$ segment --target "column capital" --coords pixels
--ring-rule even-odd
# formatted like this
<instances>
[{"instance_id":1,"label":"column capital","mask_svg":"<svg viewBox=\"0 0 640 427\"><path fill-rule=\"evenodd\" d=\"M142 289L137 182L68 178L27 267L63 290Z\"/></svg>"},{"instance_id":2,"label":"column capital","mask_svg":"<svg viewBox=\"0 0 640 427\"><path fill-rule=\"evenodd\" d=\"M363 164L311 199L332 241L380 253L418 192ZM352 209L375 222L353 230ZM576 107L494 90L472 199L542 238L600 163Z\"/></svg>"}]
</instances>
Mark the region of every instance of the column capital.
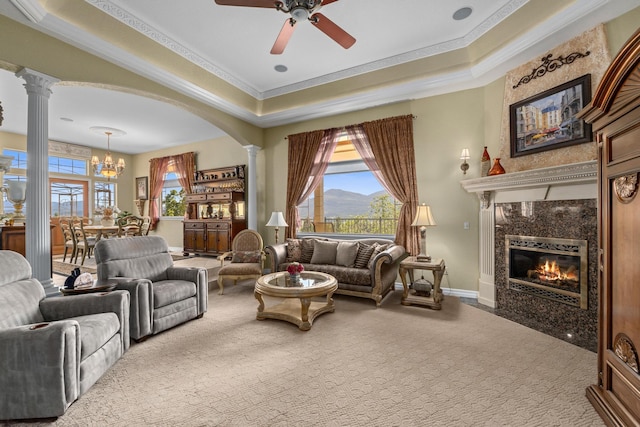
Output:
<instances>
[{"instance_id":1,"label":"column capital","mask_svg":"<svg viewBox=\"0 0 640 427\"><path fill-rule=\"evenodd\" d=\"M254 156L258 153L257 152L261 150L261 147L254 145L246 145L248 146L244 146L244 147L248 152L250 156Z\"/></svg>"},{"instance_id":2,"label":"column capital","mask_svg":"<svg viewBox=\"0 0 640 427\"><path fill-rule=\"evenodd\" d=\"M24 86L26 89L28 94L37 94L49 98L51 92L50 87L54 84L60 81L59 79L27 68L23 68L15 74L18 78L22 78L27 82Z\"/></svg>"}]
</instances>

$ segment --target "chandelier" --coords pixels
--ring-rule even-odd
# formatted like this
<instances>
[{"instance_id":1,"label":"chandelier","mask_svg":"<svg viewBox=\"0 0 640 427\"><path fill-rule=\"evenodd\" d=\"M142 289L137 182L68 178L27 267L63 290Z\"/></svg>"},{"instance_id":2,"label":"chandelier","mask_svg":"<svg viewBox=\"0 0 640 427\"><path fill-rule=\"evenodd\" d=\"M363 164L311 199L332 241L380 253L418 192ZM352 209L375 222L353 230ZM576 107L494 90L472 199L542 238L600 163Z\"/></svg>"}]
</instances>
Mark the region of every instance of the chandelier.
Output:
<instances>
[{"instance_id":1,"label":"chandelier","mask_svg":"<svg viewBox=\"0 0 640 427\"><path fill-rule=\"evenodd\" d=\"M125 161L121 158L118 159L117 163L114 161L110 151L110 136L114 133L110 131L106 131L105 134L107 135L108 145L107 153L102 161L99 160L98 156L92 156L91 163L95 174L104 176L108 179L112 178L116 178L125 170Z\"/></svg>"}]
</instances>

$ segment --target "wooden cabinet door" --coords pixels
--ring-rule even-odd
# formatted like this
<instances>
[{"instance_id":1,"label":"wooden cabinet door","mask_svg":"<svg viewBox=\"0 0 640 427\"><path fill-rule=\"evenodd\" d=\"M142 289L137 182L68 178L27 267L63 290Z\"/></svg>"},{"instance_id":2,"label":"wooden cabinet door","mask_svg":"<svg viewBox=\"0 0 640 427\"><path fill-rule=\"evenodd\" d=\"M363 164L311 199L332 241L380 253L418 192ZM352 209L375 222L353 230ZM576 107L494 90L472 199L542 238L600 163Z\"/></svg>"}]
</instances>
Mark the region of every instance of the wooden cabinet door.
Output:
<instances>
[{"instance_id":1,"label":"wooden cabinet door","mask_svg":"<svg viewBox=\"0 0 640 427\"><path fill-rule=\"evenodd\" d=\"M222 229L218 230L217 237L217 246L219 253L221 253L226 252L230 250L230 245L229 238L230 234L228 228L224 229Z\"/></svg>"},{"instance_id":2,"label":"wooden cabinet door","mask_svg":"<svg viewBox=\"0 0 640 427\"><path fill-rule=\"evenodd\" d=\"M197 223L185 222L183 230L183 253L196 252L204 252L206 247L205 240L205 232L203 223Z\"/></svg>"},{"instance_id":3,"label":"wooden cabinet door","mask_svg":"<svg viewBox=\"0 0 640 427\"><path fill-rule=\"evenodd\" d=\"M229 225L227 222L218 221L207 223L207 244L206 253L219 254L230 250L229 235Z\"/></svg>"},{"instance_id":4,"label":"wooden cabinet door","mask_svg":"<svg viewBox=\"0 0 640 427\"><path fill-rule=\"evenodd\" d=\"M604 327L600 332L601 376L602 388L610 405L616 408L616 412L629 424L640 419L640 401L637 396L640 391L640 380L637 351L640 344L640 272L638 257L640 249L640 197L637 196L640 177L640 157L635 149L630 146L628 151L624 146L624 142L614 137L605 139L604 151L601 155L601 207L600 212L601 234L601 321ZM640 123L633 138L640 143Z\"/></svg>"}]
</instances>

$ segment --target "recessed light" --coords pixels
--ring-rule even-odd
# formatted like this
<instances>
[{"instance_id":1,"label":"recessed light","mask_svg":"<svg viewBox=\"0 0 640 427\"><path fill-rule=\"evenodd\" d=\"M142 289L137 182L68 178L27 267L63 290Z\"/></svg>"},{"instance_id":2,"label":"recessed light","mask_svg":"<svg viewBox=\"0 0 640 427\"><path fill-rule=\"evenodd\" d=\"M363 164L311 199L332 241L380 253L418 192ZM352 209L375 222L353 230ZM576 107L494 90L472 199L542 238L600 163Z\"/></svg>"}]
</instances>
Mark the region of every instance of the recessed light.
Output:
<instances>
[{"instance_id":1,"label":"recessed light","mask_svg":"<svg viewBox=\"0 0 640 427\"><path fill-rule=\"evenodd\" d=\"M280 64L274 67L275 71L280 72L285 72L289 69L284 65Z\"/></svg>"},{"instance_id":2,"label":"recessed light","mask_svg":"<svg viewBox=\"0 0 640 427\"><path fill-rule=\"evenodd\" d=\"M65 117L61 117L60 120L68 122L73 122L73 119Z\"/></svg>"},{"instance_id":3,"label":"recessed light","mask_svg":"<svg viewBox=\"0 0 640 427\"><path fill-rule=\"evenodd\" d=\"M456 20L463 20L467 18L471 15L472 11L473 10L469 7L465 7L458 9L453 15L453 19Z\"/></svg>"}]
</instances>

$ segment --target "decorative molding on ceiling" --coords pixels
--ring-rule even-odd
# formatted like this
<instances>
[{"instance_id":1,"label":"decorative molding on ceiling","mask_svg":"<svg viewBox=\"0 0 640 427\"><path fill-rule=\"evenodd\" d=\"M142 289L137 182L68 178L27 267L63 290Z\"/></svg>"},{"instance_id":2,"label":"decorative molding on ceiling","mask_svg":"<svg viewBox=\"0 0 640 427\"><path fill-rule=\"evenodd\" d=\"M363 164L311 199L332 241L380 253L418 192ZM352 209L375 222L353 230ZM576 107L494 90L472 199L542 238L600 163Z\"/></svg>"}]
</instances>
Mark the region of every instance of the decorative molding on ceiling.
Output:
<instances>
[{"instance_id":1,"label":"decorative molding on ceiling","mask_svg":"<svg viewBox=\"0 0 640 427\"><path fill-rule=\"evenodd\" d=\"M512 0L490 17L463 37L401 54L355 67L262 92L231 74L224 71L192 50L176 41L156 28L145 22L129 11L115 4L110 0L84 0L110 16L198 66L222 79L241 90L259 100L263 100L359 75L463 48L468 46L530 0Z\"/></svg>"},{"instance_id":2,"label":"decorative molding on ceiling","mask_svg":"<svg viewBox=\"0 0 640 427\"><path fill-rule=\"evenodd\" d=\"M84 159L90 159L92 155L92 151L91 148L74 144L67 143L55 141L49 141L48 148L49 154L56 155L60 155L71 156L75 158Z\"/></svg>"},{"instance_id":3,"label":"decorative molding on ceiling","mask_svg":"<svg viewBox=\"0 0 640 427\"><path fill-rule=\"evenodd\" d=\"M260 115L237 105L147 62L132 54L66 22L48 13L39 5L38 0L11 0L21 11L30 10L30 14L26 16L43 32L133 72L254 125L261 127L270 127L343 113L398 102L432 96L485 85L503 76L507 71L552 49L560 43L637 6L634 0L581 0L514 40L476 64L462 71L436 76L430 76L410 82L378 88L364 93L360 93L271 114ZM84 0L88 2L102 2L108 0ZM516 7L519 3L514 1L511 6ZM36 22L31 17L38 17Z\"/></svg>"},{"instance_id":4,"label":"decorative molding on ceiling","mask_svg":"<svg viewBox=\"0 0 640 427\"><path fill-rule=\"evenodd\" d=\"M222 79L257 99L261 99L262 94L247 83L239 79L233 75L223 70L185 46L181 44L156 28L142 20L129 11L121 8L109 0L84 0L88 3L117 20L126 25L187 60Z\"/></svg>"}]
</instances>

